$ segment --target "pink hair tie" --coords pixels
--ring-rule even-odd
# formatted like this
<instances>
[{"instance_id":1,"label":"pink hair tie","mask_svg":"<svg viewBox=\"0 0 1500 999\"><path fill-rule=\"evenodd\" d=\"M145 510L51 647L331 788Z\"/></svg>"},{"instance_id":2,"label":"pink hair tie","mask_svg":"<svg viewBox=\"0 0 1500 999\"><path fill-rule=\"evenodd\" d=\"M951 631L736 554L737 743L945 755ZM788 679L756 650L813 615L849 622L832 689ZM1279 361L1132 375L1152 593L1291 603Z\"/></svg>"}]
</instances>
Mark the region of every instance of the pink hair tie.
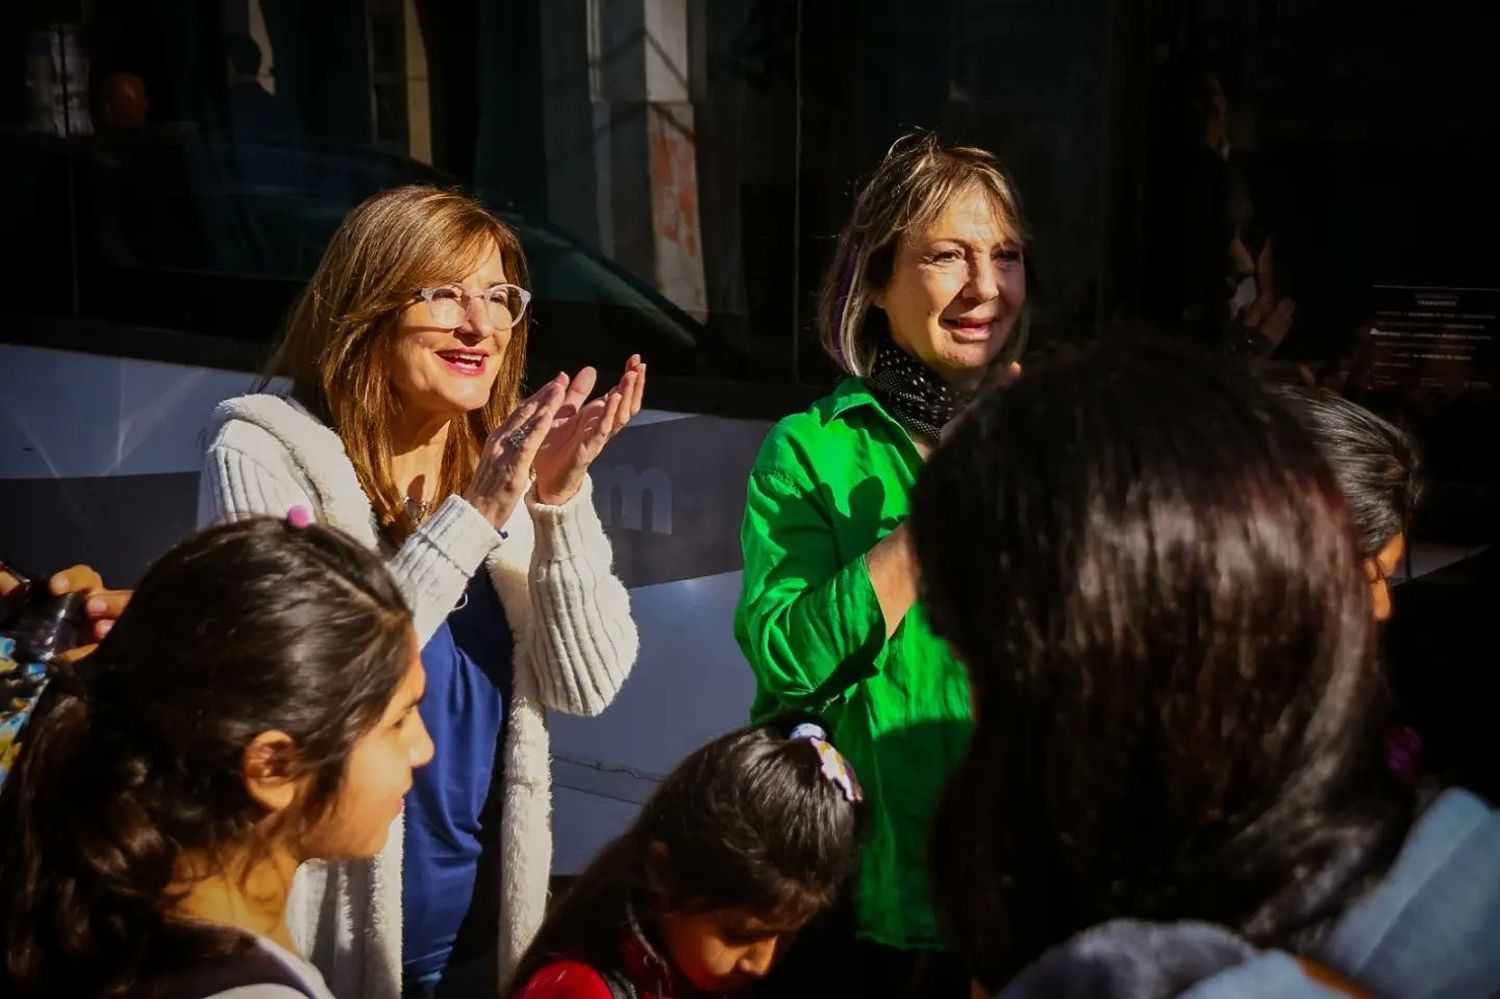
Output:
<instances>
[{"instance_id":1,"label":"pink hair tie","mask_svg":"<svg viewBox=\"0 0 1500 999\"><path fill-rule=\"evenodd\" d=\"M313 522L310 512L303 505L296 505L287 510L286 521L292 527L298 529L305 528Z\"/></svg>"}]
</instances>

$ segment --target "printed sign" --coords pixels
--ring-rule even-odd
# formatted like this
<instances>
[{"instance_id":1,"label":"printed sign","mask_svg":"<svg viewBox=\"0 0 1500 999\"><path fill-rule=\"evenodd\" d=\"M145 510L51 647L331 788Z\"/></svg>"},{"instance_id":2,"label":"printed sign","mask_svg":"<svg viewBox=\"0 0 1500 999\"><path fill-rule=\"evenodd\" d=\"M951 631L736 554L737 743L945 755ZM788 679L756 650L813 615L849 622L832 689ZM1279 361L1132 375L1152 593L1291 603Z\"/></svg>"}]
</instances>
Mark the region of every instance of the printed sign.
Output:
<instances>
[{"instance_id":1,"label":"printed sign","mask_svg":"<svg viewBox=\"0 0 1500 999\"><path fill-rule=\"evenodd\" d=\"M1423 287L1384 285L1374 287L1375 315L1371 331L1374 353L1365 388L1407 396L1438 396L1448 402L1461 397L1473 402L1496 400L1497 362L1500 358L1500 289Z\"/></svg>"}]
</instances>

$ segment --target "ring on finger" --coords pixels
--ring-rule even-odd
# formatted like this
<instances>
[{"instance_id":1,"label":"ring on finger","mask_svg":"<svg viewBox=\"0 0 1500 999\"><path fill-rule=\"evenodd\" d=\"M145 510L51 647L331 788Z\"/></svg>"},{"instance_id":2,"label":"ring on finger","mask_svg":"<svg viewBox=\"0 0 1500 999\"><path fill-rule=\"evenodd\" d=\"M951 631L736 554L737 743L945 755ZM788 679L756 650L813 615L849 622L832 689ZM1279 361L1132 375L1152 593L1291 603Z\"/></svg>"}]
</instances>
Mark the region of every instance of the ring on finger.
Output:
<instances>
[{"instance_id":1,"label":"ring on finger","mask_svg":"<svg viewBox=\"0 0 1500 999\"><path fill-rule=\"evenodd\" d=\"M507 442L513 447L517 449L524 447L530 435L529 429L523 426L509 433L506 437Z\"/></svg>"}]
</instances>

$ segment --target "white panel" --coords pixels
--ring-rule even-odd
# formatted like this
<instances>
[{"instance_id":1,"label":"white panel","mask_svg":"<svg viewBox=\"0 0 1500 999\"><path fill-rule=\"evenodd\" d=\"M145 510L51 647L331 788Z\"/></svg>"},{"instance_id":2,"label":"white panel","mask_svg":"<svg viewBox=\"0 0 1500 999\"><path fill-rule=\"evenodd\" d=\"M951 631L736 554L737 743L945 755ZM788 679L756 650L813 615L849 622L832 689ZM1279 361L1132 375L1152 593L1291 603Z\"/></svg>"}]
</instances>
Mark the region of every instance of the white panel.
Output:
<instances>
[{"instance_id":1,"label":"white panel","mask_svg":"<svg viewBox=\"0 0 1500 999\"><path fill-rule=\"evenodd\" d=\"M644 37L640 40L645 49L644 55L646 100L654 102L685 102L690 101L688 43L688 18L686 0L643 0Z\"/></svg>"},{"instance_id":2,"label":"white panel","mask_svg":"<svg viewBox=\"0 0 1500 999\"><path fill-rule=\"evenodd\" d=\"M254 379L251 374L5 344L0 347L0 478L63 478L193 472L200 469L205 431L214 406L224 399L247 392Z\"/></svg>"},{"instance_id":3,"label":"white panel","mask_svg":"<svg viewBox=\"0 0 1500 999\"><path fill-rule=\"evenodd\" d=\"M200 469L209 417L219 401L247 393L256 379L249 373L13 345L0 345L0 478L68 478L196 472ZM632 420L632 427L679 420L690 414L644 410Z\"/></svg>"},{"instance_id":4,"label":"white panel","mask_svg":"<svg viewBox=\"0 0 1500 999\"><path fill-rule=\"evenodd\" d=\"M558 786L554 791L554 847L553 874L575 874L584 867L601 846L623 833L634 819L637 806L594 795L580 793Z\"/></svg>"},{"instance_id":5,"label":"white panel","mask_svg":"<svg viewBox=\"0 0 1500 999\"><path fill-rule=\"evenodd\" d=\"M753 676L732 635L732 621L743 575L739 571L631 589L631 606L642 640L641 654L630 677L614 704L601 716L591 719L553 715L553 751L577 760L603 760L650 774L666 774L687 752L716 735L747 722L754 691Z\"/></svg>"},{"instance_id":6,"label":"white panel","mask_svg":"<svg viewBox=\"0 0 1500 999\"><path fill-rule=\"evenodd\" d=\"M554 714L550 717L557 778L584 790L559 786L556 796L554 827L556 873L571 873L631 822L654 780L670 772L686 754L720 733L747 723L754 687L753 677L732 635L732 621L743 575L739 571L631 589L631 598L642 641L641 655L618 699L601 717L589 719ZM592 771L584 781L579 768Z\"/></svg>"}]
</instances>

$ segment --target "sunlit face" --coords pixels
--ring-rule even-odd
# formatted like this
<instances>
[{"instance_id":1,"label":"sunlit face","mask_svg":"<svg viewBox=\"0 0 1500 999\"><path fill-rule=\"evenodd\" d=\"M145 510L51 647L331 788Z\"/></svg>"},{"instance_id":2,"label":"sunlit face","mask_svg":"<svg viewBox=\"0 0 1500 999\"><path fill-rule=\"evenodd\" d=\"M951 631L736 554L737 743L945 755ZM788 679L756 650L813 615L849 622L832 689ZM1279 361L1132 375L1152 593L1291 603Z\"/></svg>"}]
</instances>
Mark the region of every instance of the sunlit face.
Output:
<instances>
[{"instance_id":1,"label":"sunlit face","mask_svg":"<svg viewBox=\"0 0 1500 999\"><path fill-rule=\"evenodd\" d=\"M503 357L512 339L512 328L498 329L487 319L483 308L470 299L460 327L446 330L432 320L429 304L420 298L407 305L398 317L390 372L403 412L442 417L456 416L482 408L488 403ZM508 281L500 251L494 246L476 269L453 282L474 296Z\"/></svg>"},{"instance_id":2,"label":"sunlit face","mask_svg":"<svg viewBox=\"0 0 1500 999\"><path fill-rule=\"evenodd\" d=\"M806 920L790 925L770 921L762 914L736 908L684 914L669 914L658 917L661 942L673 964L695 988L706 991L736 990L765 976L782 956Z\"/></svg>"},{"instance_id":3,"label":"sunlit face","mask_svg":"<svg viewBox=\"0 0 1500 999\"><path fill-rule=\"evenodd\" d=\"M392 822L402 810L405 793L412 787L412 771L430 762L435 748L417 709L427 684L414 631L409 633L409 663L407 672L377 723L360 737L349 757L336 800L300 844L305 859L354 859L375 856L385 845Z\"/></svg>"},{"instance_id":4,"label":"sunlit face","mask_svg":"<svg viewBox=\"0 0 1500 999\"><path fill-rule=\"evenodd\" d=\"M873 298L877 306L886 312L895 343L953 385L971 388L1011 335L1026 298L1026 283L1021 246L1014 240L983 189L976 185L952 199L942 214L923 230L903 237L897 249L890 284Z\"/></svg>"},{"instance_id":5,"label":"sunlit face","mask_svg":"<svg viewBox=\"0 0 1500 999\"><path fill-rule=\"evenodd\" d=\"M1382 622L1390 619L1393 609L1388 579L1396 570L1404 556L1406 548L1405 532L1397 534L1388 541L1374 557L1366 559L1364 563L1372 594L1372 609L1376 620Z\"/></svg>"}]
</instances>

